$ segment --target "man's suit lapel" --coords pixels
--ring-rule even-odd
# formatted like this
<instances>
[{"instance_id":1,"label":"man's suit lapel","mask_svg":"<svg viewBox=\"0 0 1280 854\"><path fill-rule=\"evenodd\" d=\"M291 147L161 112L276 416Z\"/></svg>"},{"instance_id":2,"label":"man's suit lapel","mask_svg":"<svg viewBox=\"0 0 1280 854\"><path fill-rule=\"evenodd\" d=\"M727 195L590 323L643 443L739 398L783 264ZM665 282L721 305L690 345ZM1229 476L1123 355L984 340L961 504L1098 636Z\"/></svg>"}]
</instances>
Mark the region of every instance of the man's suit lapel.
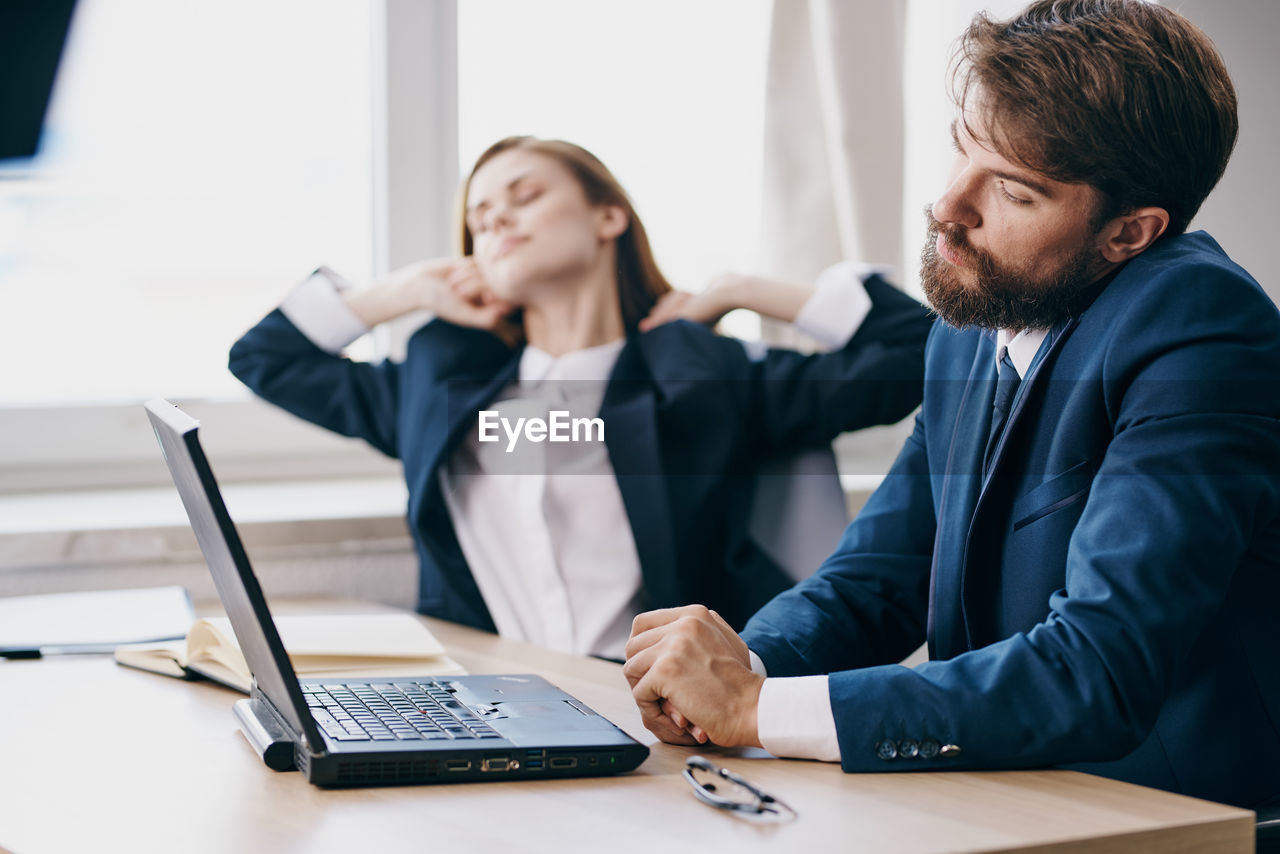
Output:
<instances>
[{"instance_id":1,"label":"man's suit lapel","mask_svg":"<svg viewBox=\"0 0 1280 854\"><path fill-rule=\"evenodd\" d=\"M634 539L650 604L660 606L681 603L682 597L676 574L677 567L669 505L659 443L657 419L657 395L652 377L644 360L639 338L632 336L621 352L610 379L599 415L605 423L606 446L619 487Z\"/></svg>"},{"instance_id":2,"label":"man's suit lapel","mask_svg":"<svg viewBox=\"0 0 1280 854\"><path fill-rule=\"evenodd\" d=\"M979 339L951 428L952 433L943 475L931 574L928 635L931 659L948 659L968 649L967 634L961 600L965 554L971 522L980 495L982 460L989 428L995 374L994 359L994 338L983 334Z\"/></svg>"}]
</instances>

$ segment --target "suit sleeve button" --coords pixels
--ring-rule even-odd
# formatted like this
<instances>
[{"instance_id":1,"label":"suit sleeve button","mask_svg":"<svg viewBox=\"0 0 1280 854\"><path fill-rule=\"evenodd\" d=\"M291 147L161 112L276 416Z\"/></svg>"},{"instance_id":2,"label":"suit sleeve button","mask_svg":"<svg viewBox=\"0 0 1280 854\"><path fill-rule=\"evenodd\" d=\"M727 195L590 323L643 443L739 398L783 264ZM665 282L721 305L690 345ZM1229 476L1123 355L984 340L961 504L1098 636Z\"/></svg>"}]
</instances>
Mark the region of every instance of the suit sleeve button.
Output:
<instances>
[{"instance_id":1,"label":"suit sleeve button","mask_svg":"<svg viewBox=\"0 0 1280 854\"><path fill-rule=\"evenodd\" d=\"M939 755L944 758L953 758L957 756L961 753L961 749L959 746L952 744L942 745L939 751Z\"/></svg>"},{"instance_id":2,"label":"suit sleeve button","mask_svg":"<svg viewBox=\"0 0 1280 854\"><path fill-rule=\"evenodd\" d=\"M897 745L898 755L904 758L916 758L919 753L919 745L915 740L900 740Z\"/></svg>"},{"instance_id":3,"label":"suit sleeve button","mask_svg":"<svg viewBox=\"0 0 1280 854\"><path fill-rule=\"evenodd\" d=\"M880 741L876 746L876 755L883 760L892 760L896 758L898 754L897 748L894 742L889 740Z\"/></svg>"},{"instance_id":4,"label":"suit sleeve button","mask_svg":"<svg viewBox=\"0 0 1280 854\"><path fill-rule=\"evenodd\" d=\"M926 760L936 758L940 749L937 742L931 739L925 739L919 743L919 757Z\"/></svg>"}]
</instances>

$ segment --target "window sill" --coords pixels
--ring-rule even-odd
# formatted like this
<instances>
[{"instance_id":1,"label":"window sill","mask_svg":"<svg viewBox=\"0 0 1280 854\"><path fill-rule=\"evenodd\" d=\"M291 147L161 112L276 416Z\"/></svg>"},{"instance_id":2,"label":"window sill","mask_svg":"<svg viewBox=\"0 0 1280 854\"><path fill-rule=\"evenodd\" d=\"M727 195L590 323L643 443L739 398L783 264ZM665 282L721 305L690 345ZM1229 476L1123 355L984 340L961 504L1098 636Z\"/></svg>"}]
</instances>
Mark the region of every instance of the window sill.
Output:
<instances>
[{"instance_id":1,"label":"window sill","mask_svg":"<svg viewBox=\"0 0 1280 854\"><path fill-rule=\"evenodd\" d=\"M409 607L416 597L416 560L405 522L406 490L399 478L347 478L327 480L235 484L222 487L230 514L263 585L273 594L304 595L326 592L357 596ZM178 495L171 487L0 496L0 595L182 583L197 599L216 596Z\"/></svg>"},{"instance_id":2,"label":"window sill","mask_svg":"<svg viewBox=\"0 0 1280 854\"><path fill-rule=\"evenodd\" d=\"M63 532L124 531L175 528L185 529L189 523L178 495L172 486L0 496L0 537L22 534ZM407 495L402 480L391 477L364 477L234 484L221 487L229 511L238 527L273 522L328 521L344 519L368 519L388 516L403 517Z\"/></svg>"}]
</instances>

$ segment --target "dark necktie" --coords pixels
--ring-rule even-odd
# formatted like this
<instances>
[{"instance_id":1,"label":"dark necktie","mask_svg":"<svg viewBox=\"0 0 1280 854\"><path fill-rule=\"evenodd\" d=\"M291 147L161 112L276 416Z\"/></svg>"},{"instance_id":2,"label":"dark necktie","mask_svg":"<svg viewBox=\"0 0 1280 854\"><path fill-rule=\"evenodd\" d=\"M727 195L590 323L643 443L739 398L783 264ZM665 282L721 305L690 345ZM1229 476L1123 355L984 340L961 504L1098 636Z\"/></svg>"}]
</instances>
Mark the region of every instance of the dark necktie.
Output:
<instances>
[{"instance_id":1,"label":"dark necktie","mask_svg":"<svg viewBox=\"0 0 1280 854\"><path fill-rule=\"evenodd\" d=\"M988 474L996 446L1007 422L1013 400L1020 382L1020 376L1011 361L1006 349L998 363L998 373L993 402L991 426L984 456L983 471L984 477Z\"/></svg>"}]
</instances>

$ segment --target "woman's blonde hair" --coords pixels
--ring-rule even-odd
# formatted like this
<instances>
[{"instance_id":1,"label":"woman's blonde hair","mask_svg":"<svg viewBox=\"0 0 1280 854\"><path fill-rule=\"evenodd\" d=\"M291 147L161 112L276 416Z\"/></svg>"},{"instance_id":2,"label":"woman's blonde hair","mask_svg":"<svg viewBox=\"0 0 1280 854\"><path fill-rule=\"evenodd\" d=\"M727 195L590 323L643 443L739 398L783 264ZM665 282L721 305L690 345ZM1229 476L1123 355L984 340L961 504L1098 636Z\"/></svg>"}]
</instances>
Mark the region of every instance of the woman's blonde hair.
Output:
<instances>
[{"instance_id":1,"label":"woman's blonde hair","mask_svg":"<svg viewBox=\"0 0 1280 854\"><path fill-rule=\"evenodd\" d=\"M550 140L529 136L511 136L496 142L478 158L462 187L458 216L462 255L469 256L473 251L473 238L465 216L471 181L479 169L495 156L512 149L532 151L552 158L567 168L581 186L589 203L595 206L617 206L626 213L628 224L626 230L616 238L617 287L624 326L630 332L646 317L659 298L672 289L654 259L645 229L622 185L600 160L580 146L561 140Z\"/></svg>"}]
</instances>

